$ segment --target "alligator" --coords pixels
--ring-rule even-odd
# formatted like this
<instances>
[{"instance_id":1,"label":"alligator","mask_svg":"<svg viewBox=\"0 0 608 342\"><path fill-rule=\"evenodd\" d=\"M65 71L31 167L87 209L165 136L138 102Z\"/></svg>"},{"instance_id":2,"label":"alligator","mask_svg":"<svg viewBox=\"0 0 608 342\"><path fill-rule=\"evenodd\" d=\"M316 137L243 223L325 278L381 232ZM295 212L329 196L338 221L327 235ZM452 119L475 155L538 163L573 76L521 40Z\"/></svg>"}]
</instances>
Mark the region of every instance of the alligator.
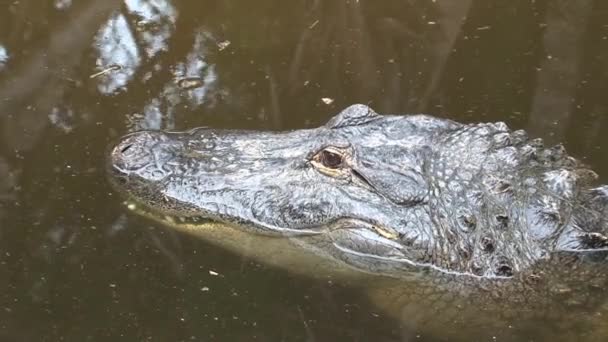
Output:
<instances>
[{"instance_id":1,"label":"alligator","mask_svg":"<svg viewBox=\"0 0 608 342\"><path fill-rule=\"evenodd\" d=\"M426 307L431 321L437 321L438 311L449 320L505 322L518 317L569 317L575 308L596 314L605 302L608 280L608 186L599 184L597 175L577 159L569 156L562 145L545 148L541 139L530 139L523 130L510 130L504 122L467 124L425 115L380 115L364 104L351 105L319 128L288 131L223 130L201 127L182 132L141 131L128 134L110 149L107 166L111 184L127 197L131 210L258 260L304 274L349 279L358 285L374 287L378 296L399 315ZM494 313L480 319L480 312Z\"/></svg>"}]
</instances>

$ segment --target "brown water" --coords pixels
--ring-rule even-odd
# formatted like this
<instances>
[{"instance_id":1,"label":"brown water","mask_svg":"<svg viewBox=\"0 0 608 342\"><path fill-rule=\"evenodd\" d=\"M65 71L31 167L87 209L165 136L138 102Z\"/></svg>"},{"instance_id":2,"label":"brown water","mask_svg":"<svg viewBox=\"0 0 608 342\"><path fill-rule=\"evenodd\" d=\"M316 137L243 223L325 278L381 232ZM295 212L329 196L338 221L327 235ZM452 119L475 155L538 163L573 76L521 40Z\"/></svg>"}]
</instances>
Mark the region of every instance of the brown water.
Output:
<instances>
[{"instance_id":1,"label":"brown water","mask_svg":"<svg viewBox=\"0 0 608 342\"><path fill-rule=\"evenodd\" d=\"M184 129L195 126L260 129L292 129L319 125L345 106L357 102L369 104L379 112L406 113L423 112L467 122L500 120L551 142L563 142L569 151L590 165L608 183L608 2L601 0L494 0L386 0L234 1L175 0L24 0L0 2L0 341L208 341L256 340L285 341L390 341L450 339L439 331L427 332L379 313L365 295L351 288L271 269L129 214L106 183L103 168L105 150L115 137L138 128ZM501 339L500 334L480 330L479 340ZM600 341L608 338L586 330L580 338ZM519 339L542 340L544 336L532 333Z\"/></svg>"}]
</instances>

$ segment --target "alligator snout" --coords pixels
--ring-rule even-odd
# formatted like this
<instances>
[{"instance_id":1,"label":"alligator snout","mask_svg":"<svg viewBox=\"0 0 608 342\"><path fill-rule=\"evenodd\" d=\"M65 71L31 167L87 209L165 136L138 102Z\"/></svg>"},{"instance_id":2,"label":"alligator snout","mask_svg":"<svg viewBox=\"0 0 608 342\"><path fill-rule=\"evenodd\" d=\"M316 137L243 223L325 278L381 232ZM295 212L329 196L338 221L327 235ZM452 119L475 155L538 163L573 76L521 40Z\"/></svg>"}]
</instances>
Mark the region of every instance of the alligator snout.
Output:
<instances>
[{"instance_id":1,"label":"alligator snout","mask_svg":"<svg viewBox=\"0 0 608 342\"><path fill-rule=\"evenodd\" d=\"M109 161L112 168L118 171L126 173L140 169L150 164L154 163L153 147L163 140L164 133L160 132L146 131L132 133L123 137L119 143L111 150Z\"/></svg>"}]
</instances>

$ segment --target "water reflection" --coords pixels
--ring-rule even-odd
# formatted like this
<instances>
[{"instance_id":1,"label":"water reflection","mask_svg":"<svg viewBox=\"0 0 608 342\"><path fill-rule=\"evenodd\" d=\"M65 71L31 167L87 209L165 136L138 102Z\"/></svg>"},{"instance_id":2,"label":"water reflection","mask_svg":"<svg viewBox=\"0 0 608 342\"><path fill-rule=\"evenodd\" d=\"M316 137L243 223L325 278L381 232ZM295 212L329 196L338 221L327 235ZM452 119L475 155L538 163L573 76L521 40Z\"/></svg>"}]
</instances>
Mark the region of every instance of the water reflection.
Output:
<instances>
[{"instance_id":1,"label":"water reflection","mask_svg":"<svg viewBox=\"0 0 608 342\"><path fill-rule=\"evenodd\" d=\"M584 0L575 2L556 2L549 4L545 17L542 24L545 28L541 39L543 54L537 67L535 93L531 104L530 117L527 129L531 134L542 134L546 136L548 141L555 143L562 141L566 132L567 127L564 123L568 122L575 114L577 103L577 89L584 80L580 70L583 60L585 37L587 27L593 6L593 0Z\"/></svg>"},{"instance_id":2,"label":"water reflection","mask_svg":"<svg viewBox=\"0 0 608 342\"><path fill-rule=\"evenodd\" d=\"M171 69L172 78L167 80L159 95L150 99L143 109L143 114L135 113L127 116L127 124L129 130L148 129L175 129L175 116L177 111L186 107L193 112L205 103L207 108L212 107L213 96L208 102L208 92L215 89L217 78L214 66L206 63L205 58L208 52L208 45L214 43L208 33L201 31L196 34L192 49L186 56L184 61L177 62Z\"/></svg>"},{"instance_id":3,"label":"water reflection","mask_svg":"<svg viewBox=\"0 0 608 342\"><path fill-rule=\"evenodd\" d=\"M206 57L209 52L209 46L215 46L213 37L207 32L199 30L195 35L192 47L183 60L170 67L172 77L168 79L159 94L151 99L143 108L143 114L135 113L127 116L127 124L130 130L147 129L175 129L175 116L177 111L187 108L191 111L195 111L204 103L207 109L213 106L214 97L208 94L216 90L217 77L214 65L207 64ZM152 75L145 75L144 80L151 79Z\"/></svg>"},{"instance_id":4,"label":"water reflection","mask_svg":"<svg viewBox=\"0 0 608 342\"><path fill-rule=\"evenodd\" d=\"M139 40L144 48L148 58L153 57L158 52L167 48L167 42L171 35L176 21L178 17L177 12L170 0L126 0L125 3L128 10L129 17L135 19L136 31L140 37Z\"/></svg>"},{"instance_id":5,"label":"water reflection","mask_svg":"<svg viewBox=\"0 0 608 342\"><path fill-rule=\"evenodd\" d=\"M178 86L180 81L189 79L201 81L194 88L181 86L180 88L188 90L185 94L187 95L191 105L198 106L204 103L210 89L216 87L217 76L214 65L209 65L205 58L209 51L209 46L214 46L215 39L207 32L199 30L196 34L192 49L185 58L185 61L178 63L174 69L174 76Z\"/></svg>"},{"instance_id":6,"label":"water reflection","mask_svg":"<svg viewBox=\"0 0 608 342\"><path fill-rule=\"evenodd\" d=\"M75 115L73 110L69 108L63 107L53 107L51 112L48 116L50 123L65 133L70 133L75 127Z\"/></svg>"},{"instance_id":7,"label":"water reflection","mask_svg":"<svg viewBox=\"0 0 608 342\"><path fill-rule=\"evenodd\" d=\"M107 69L114 65L118 66L117 71L109 74L105 77L101 77L98 85L99 89L102 93L109 94L113 93L117 90L125 87L134 74L136 69L141 62L140 53L133 34L123 14L115 14L99 33L96 39L96 44L99 50L99 57L96 63L101 70Z\"/></svg>"},{"instance_id":8,"label":"water reflection","mask_svg":"<svg viewBox=\"0 0 608 342\"><path fill-rule=\"evenodd\" d=\"M0 45L0 71L4 68L9 58L8 53L8 52L5 47L1 44Z\"/></svg>"},{"instance_id":9,"label":"water reflection","mask_svg":"<svg viewBox=\"0 0 608 342\"><path fill-rule=\"evenodd\" d=\"M608 2L597 0L570 1L547 0L506 2L473 0L399 1L306 1L289 3L276 0L255 1L85 0L19 0L1 5L0 18L0 309L0 339L17 340L77 340L113 338L171 340L200 339L230 340L255 336L263 340L300 339L398 340L419 335L442 338L441 332L425 331L416 319L396 323L368 301L365 293L267 268L127 214L105 182L103 156L112 139L131 130L184 128L203 126L259 129L300 128L320 124L342 107L355 102L367 103L381 112L426 112L463 121L506 121L514 128L526 128L549 141L563 141L570 152L588 162L608 183L608 164L606 160L608 117L608 15ZM414 316L419 308L401 308ZM221 271L221 276L210 276L209 270ZM591 338L602 337L601 332L591 332Z\"/></svg>"},{"instance_id":10,"label":"water reflection","mask_svg":"<svg viewBox=\"0 0 608 342\"><path fill-rule=\"evenodd\" d=\"M96 44L99 54L96 64L100 70L111 70L100 78L98 87L103 94L111 94L125 87L134 75L143 57L152 58L158 53L167 48L167 41L171 36L178 13L169 1L155 1L129 0L126 3L126 11L114 14L99 32L96 38ZM102 76L100 73L94 76ZM142 52L146 56L141 56ZM112 66L116 66L115 71Z\"/></svg>"}]
</instances>

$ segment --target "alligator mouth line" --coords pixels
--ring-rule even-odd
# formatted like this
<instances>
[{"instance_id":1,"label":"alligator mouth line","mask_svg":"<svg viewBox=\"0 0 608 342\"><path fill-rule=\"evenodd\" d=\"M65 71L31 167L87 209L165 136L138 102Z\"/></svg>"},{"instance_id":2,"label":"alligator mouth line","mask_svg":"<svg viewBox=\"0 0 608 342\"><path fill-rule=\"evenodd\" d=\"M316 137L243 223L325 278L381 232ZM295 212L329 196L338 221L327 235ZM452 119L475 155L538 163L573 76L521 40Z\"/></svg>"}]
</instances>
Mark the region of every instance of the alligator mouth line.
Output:
<instances>
[{"instance_id":1,"label":"alligator mouth line","mask_svg":"<svg viewBox=\"0 0 608 342\"><path fill-rule=\"evenodd\" d=\"M135 199L129 198L123 202L127 209L137 214L169 226L180 227L187 229L193 229L191 228L202 229L206 225L214 223L221 224L236 229L242 230L246 228L254 234L258 234L273 237L281 236L285 237L296 236L316 235L325 233L317 227L303 228L296 229L271 226L267 226L260 222L238 219L232 220L228 218L224 219L221 217L218 218L200 215L176 215L165 212L160 212L154 208L140 202Z\"/></svg>"},{"instance_id":2,"label":"alligator mouth line","mask_svg":"<svg viewBox=\"0 0 608 342\"><path fill-rule=\"evenodd\" d=\"M126 200L122 203L127 209L137 214L153 220L174 226L182 226L186 227L190 226L203 226L210 223L221 222L221 221L202 216L181 216L155 212L154 209L133 200Z\"/></svg>"},{"instance_id":3,"label":"alligator mouth line","mask_svg":"<svg viewBox=\"0 0 608 342\"><path fill-rule=\"evenodd\" d=\"M215 223L221 224L234 229L238 229L238 225L229 223L222 220L201 216L181 216L155 212L153 208L129 198L123 202L127 209L139 215L160 223L186 230L202 229ZM342 252L350 255L374 259L379 261L394 262L402 263L410 267L424 269L431 271L436 271L445 274L458 277L469 277L479 279L498 280L507 280L513 278L506 276L481 276L466 272L453 271L445 269L429 263L422 263L411 260L407 258L390 258L364 253L358 251L342 245L334 241L333 246ZM373 231L380 236L394 241L396 237L379 227L374 227ZM322 234L322 231L315 231L311 234ZM269 237L273 237L267 234L263 234ZM350 229L348 228L339 228L342 229Z\"/></svg>"}]
</instances>

